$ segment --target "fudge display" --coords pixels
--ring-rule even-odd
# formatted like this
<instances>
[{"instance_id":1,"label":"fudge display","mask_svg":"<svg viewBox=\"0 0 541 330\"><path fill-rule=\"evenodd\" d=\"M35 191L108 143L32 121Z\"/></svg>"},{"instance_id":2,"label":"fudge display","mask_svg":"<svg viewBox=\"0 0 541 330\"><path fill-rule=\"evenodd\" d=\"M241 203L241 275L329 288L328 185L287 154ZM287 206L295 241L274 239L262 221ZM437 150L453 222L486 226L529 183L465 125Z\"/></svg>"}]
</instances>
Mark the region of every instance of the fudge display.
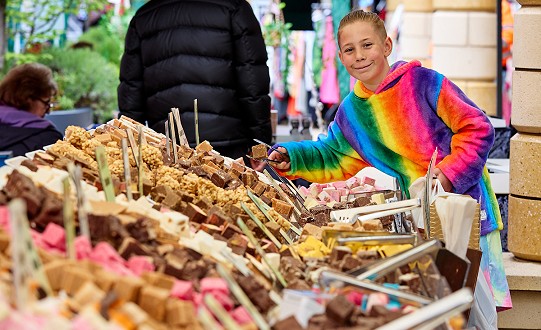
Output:
<instances>
[{"instance_id":1,"label":"fudge display","mask_svg":"<svg viewBox=\"0 0 541 330\"><path fill-rule=\"evenodd\" d=\"M0 308L10 312L0 319L1 327L19 327L23 311L13 309L13 292L21 289L13 286L10 226L7 205L20 198L24 201L30 234L43 264L43 271L52 291L48 296L41 286L32 284L24 317L37 328L50 321L73 328L172 329L199 329L209 322L245 329L346 329L373 329L416 310L418 306L397 300L386 294L345 285L322 288L318 278L322 271L330 270L346 274L411 248L411 244L378 245L338 244L335 238L337 232L355 234L389 233L390 217L349 224L331 222L330 211L382 203L393 197L376 191L370 178L352 179L343 184L315 185L304 191L306 210L297 209L295 192L281 184L282 194L263 176L245 166L241 160L232 160L218 154L206 140L194 149L178 145L177 162L166 152L166 137L143 127L142 146L128 149L128 165L124 163L119 142L131 134L137 137L140 124L126 118L110 122L91 133L73 125L67 129L65 139L23 161L17 169L8 172L0 193ZM64 222L65 216L62 180L71 163L82 166L82 187L88 200L87 217L89 236L83 234L75 189L72 189L73 218L75 222L75 239L70 244ZM413 265L392 270L373 282L406 293L429 297L424 280L437 282L418 272ZM115 201L105 201L100 170L94 151L98 145L104 147L115 196ZM295 292L302 296L311 313L286 315L287 303L285 292ZM252 157L260 159L267 158L267 146L259 145L252 148ZM76 256L70 260L68 250L74 244ZM125 179L125 164L131 176L131 183ZM222 265L231 276L226 278L218 265ZM127 185L133 190L132 199L127 198ZM256 243L249 238L255 235Z\"/></svg>"}]
</instances>

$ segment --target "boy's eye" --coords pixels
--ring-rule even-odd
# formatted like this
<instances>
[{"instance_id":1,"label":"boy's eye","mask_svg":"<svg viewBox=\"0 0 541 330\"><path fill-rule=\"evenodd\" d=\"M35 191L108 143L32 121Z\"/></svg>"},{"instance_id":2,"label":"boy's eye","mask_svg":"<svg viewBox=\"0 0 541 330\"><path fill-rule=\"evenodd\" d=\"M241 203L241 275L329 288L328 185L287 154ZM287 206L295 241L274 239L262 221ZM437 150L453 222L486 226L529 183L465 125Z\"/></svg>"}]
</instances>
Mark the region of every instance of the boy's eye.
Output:
<instances>
[{"instance_id":1,"label":"boy's eye","mask_svg":"<svg viewBox=\"0 0 541 330\"><path fill-rule=\"evenodd\" d=\"M344 51L344 52L348 53L346 52L350 52L354 49L350 48L346 48Z\"/></svg>"},{"instance_id":2,"label":"boy's eye","mask_svg":"<svg viewBox=\"0 0 541 330\"><path fill-rule=\"evenodd\" d=\"M368 47L372 46L372 43L368 43L364 44L365 49L366 48L370 48Z\"/></svg>"}]
</instances>

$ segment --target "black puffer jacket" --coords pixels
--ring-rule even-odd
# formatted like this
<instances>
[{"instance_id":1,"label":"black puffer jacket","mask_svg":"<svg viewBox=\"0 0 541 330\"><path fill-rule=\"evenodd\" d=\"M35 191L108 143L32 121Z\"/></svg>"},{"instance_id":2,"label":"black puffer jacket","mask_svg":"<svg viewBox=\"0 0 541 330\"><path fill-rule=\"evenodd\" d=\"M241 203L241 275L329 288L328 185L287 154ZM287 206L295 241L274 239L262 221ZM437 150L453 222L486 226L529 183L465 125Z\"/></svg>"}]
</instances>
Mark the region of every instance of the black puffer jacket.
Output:
<instances>
[{"instance_id":1,"label":"black puffer jacket","mask_svg":"<svg viewBox=\"0 0 541 330\"><path fill-rule=\"evenodd\" d=\"M125 52L121 61L118 95L120 113L141 122L148 121L150 127L160 132L164 132L164 123L171 108L180 108L182 123L191 146L195 145L194 113L193 108L194 99L198 99L200 141L207 140L214 146L248 145L253 137L270 143L271 137L269 85L269 70L266 64L267 55L260 27L247 0L153 0L141 7L132 20L126 37Z\"/></svg>"}]
</instances>

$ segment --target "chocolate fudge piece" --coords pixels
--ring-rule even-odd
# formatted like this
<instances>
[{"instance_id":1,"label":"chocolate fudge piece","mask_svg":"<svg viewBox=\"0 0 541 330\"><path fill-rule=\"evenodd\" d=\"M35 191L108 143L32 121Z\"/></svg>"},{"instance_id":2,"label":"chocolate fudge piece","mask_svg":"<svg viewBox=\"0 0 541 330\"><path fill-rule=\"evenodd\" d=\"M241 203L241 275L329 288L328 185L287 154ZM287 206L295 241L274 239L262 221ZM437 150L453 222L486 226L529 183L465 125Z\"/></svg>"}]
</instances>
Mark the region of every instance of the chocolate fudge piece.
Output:
<instances>
[{"instance_id":1,"label":"chocolate fudge piece","mask_svg":"<svg viewBox=\"0 0 541 330\"><path fill-rule=\"evenodd\" d=\"M316 226L320 227L325 226L329 223L330 219L330 215L329 217L325 212L323 212L314 215L314 220L313 224Z\"/></svg>"},{"instance_id":2,"label":"chocolate fudge piece","mask_svg":"<svg viewBox=\"0 0 541 330\"><path fill-rule=\"evenodd\" d=\"M318 205L311 208L310 211L314 216L322 213L326 215L326 216L330 218L330 213L332 210L332 208L331 208L326 205Z\"/></svg>"},{"instance_id":3,"label":"chocolate fudge piece","mask_svg":"<svg viewBox=\"0 0 541 330\"><path fill-rule=\"evenodd\" d=\"M113 247L118 248L121 244L124 238L129 236L129 234L123 225L121 224L119 219L113 216L100 216L92 214L88 214L88 218L90 233L92 239L92 243L96 244L101 241L106 241L110 243Z\"/></svg>"},{"instance_id":4,"label":"chocolate fudge piece","mask_svg":"<svg viewBox=\"0 0 541 330\"><path fill-rule=\"evenodd\" d=\"M186 216L188 216L190 221L200 223L204 222L207 217L207 214L196 205L192 203L188 203L188 205L185 211Z\"/></svg>"},{"instance_id":5,"label":"chocolate fudge piece","mask_svg":"<svg viewBox=\"0 0 541 330\"><path fill-rule=\"evenodd\" d=\"M355 309L355 305L349 301L342 295L338 295L330 301L329 301L326 307L325 314L328 318L336 322L341 325L345 325L349 323L352 315Z\"/></svg>"},{"instance_id":6,"label":"chocolate fudge piece","mask_svg":"<svg viewBox=\"0 0 541 330\"><path fill-rule=\"evenodd\" d=\"M32 220L35 225L35 228L39 230L45 229L46 226L51 222L52 222L58 225L63 226L63 202L58 198L54 195L46 191L45 188L40 188L43 196L46 196L42 201L41 208L38 215ZM26 200L26 194L23 194L23 198Z\"/></svg>"},{"instance_id":7,"label":"chocolate fudge piece","mask_svg":"<svg viewBox=\"0 0 541 330\"><path fill-rule=\"evenodd\" d=\"M337 246L333 248L333 249L330 256L330 262L332 265L336 264L341 261L347 256L349 256L352 254L352 250L349 247L345 246Z\"/></svg>"},{"instance_id":8,"label":"chocolate fudge piece","mask_svg":"<svg viewBox=\"0 0 541 330\"><path fill-rule=\"evenodd\" d=\"M234 190L242 186L244 184L239 180L234 178L228 182L225 188L227 190Z\"/></svg>"},{"instance_id":9,"label":"chocolate fudge piece","mask_svg":"<svg viewBox=\"0 0 541 330\"><path fill-rule=\"evenodd\" d=\"M217 187L224 188L228 182L229 183L232 179L232 177L226 172L222 170L218 170L212 174L210 179Z\"/></svg>"},{"instance_id":10,"label":"chocolate fudge piece","mask_svg":"<svg viewBox=\"0 0 541 330\"><path fill-rule=\"evenodd\" d=\"M253 173L249 172L243 172L241 176L243 184L247 187L250 187L254 185L258 180L257 176Z\"/></svg>"},{"instance_id":11,"label":"chocolate fudge piece","mask_svg":"<svg viewBox=\"0 0 541 330\"><path fill-rule=\"evenodd\" d=\"M36 172L38 169L37 165L35 163L28 159L26 159L21 162L21 165L26 167L32 171L32 172Z\"/></svg>"},{"instance_id":12,"label":"chocolate fudge piece","mask_svg":"<svg viewBox=\"0 0 541 330\"><path fill-rule=\"evenodd\" d=\"M260 196L265 192L266 188L267 185L264 183L260 181L256 181L253 186L251 186L252 189L257 196Z\"/></svg>"},{"instance_id":13,"label":"chocolate fudge piece","mask_svg":"<svg viewBox=\"0 0 541 330\"><path fill-rule=\"evenodd\" d=\"M227 240L228 246L232 249L233 253L243 256L246 251L248 245L248 241L246 237L243 235L236 233L233 236Z\"/></svg>"},{"instance_id":14,"label":"chocolate fudge piece","mask_svg":"<svg viewBox=\"0 0 541 330\"><path fill-rule=\"evenodd\" d=\"M340 263L340 267L342 271L346 272L353 269L360 267L363 263L361 260L357 259L350 255L347 255Z\"/></svg>"},{"instance_id":15,"label":"chocolate fudge piece","mask_svg":"<svg viewBox=\"0 0 541 330\"><path fill-rule=\"evenodd\" d=\"M289 317L275 323L272 328L274 330L303 330L303 327L299 324L294 315L289 316Z\"/></svg>"},{"instance_id":16,"label":"chocolate fudge piece","mask_svg":"<svg viewBox=\"0 0 541 330\"><path fill-rule=\"evenodd\" d=\"M4 187L4 191L9 199L22 198L25 200L27 207L27 213L29 218L34 218L39 213L43 199L46 197L42 190L36 187L30 178L26 177L16 170L12 170L14 171L9 175L7 183Z\"/></svg>"},{"instance_id":17,"label":"chocolate fudge piece","mask_svg":"<svg viewBox=\"0 0 541 330\"><path fill-rule=\"evenodd\" d=\"M237 282L256 307L260 312L265 313L273 306L274 306L274 302L270 298L268 293L264 286L261 285L255 278L251 277L247 277L234 273L234 276Z\"/></svg>"},{"instance_id":18,"label":"chocolate fudge piece","mask_svg":"<svg viewBox=\"0 0 541 330\"><path fill-rule=\"evenodd\" d=\"M131 237L126 237L123 241L118 250L119 254L127 261L131 256L135 255L146 256L150 256L151 252L149 248L140 243Z\"/></svg>"},{"instance_id":19,"label":"chocolate fudge piece","mask_svg":"<svg viewBox=\"0 0 541 330\"><path fill-rule=\"evenodd\" d=\"M277 238L281 236L280 231L281 227L278 223L269 221L264 224L264 226L268 228L271 233Z\"/></svg>"},{"instance_id":20,"label":"chocolate fudge piece","mask_svg":"<svg viewBox=\"0 0 541 330\"><path fill-rule=\"evenodd\" d=\"M366 206L372 203L371 200L371 198L367 196L360 196L356 198L355 198L353 203L355 207L361 207Z\"/></svg>"}]
</instances>

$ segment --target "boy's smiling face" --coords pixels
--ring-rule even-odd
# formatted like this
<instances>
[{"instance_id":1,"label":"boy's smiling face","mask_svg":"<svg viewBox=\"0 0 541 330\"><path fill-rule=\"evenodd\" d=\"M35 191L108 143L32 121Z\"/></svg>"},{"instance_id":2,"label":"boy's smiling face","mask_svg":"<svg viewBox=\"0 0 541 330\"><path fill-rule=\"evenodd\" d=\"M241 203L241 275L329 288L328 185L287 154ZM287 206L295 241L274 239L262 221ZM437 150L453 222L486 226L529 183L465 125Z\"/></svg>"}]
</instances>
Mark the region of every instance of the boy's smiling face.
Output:
<instances>
[{"instance_id":1,"label":"boy's smiling face","mask_svg":"<svg viewBox=\"0 0 541 330\"><path fill-rule=\"evenodd\" d=\"M349 74L363 83L370 90L375 91L376 89L386 76L390 69L387 59L392 50L392 40L388 37L384 40L375 30L371 23L362 21L358 21L344 26L339 33L339 57L342 63L346 68Z\"/></svg>"}]
</instances>

